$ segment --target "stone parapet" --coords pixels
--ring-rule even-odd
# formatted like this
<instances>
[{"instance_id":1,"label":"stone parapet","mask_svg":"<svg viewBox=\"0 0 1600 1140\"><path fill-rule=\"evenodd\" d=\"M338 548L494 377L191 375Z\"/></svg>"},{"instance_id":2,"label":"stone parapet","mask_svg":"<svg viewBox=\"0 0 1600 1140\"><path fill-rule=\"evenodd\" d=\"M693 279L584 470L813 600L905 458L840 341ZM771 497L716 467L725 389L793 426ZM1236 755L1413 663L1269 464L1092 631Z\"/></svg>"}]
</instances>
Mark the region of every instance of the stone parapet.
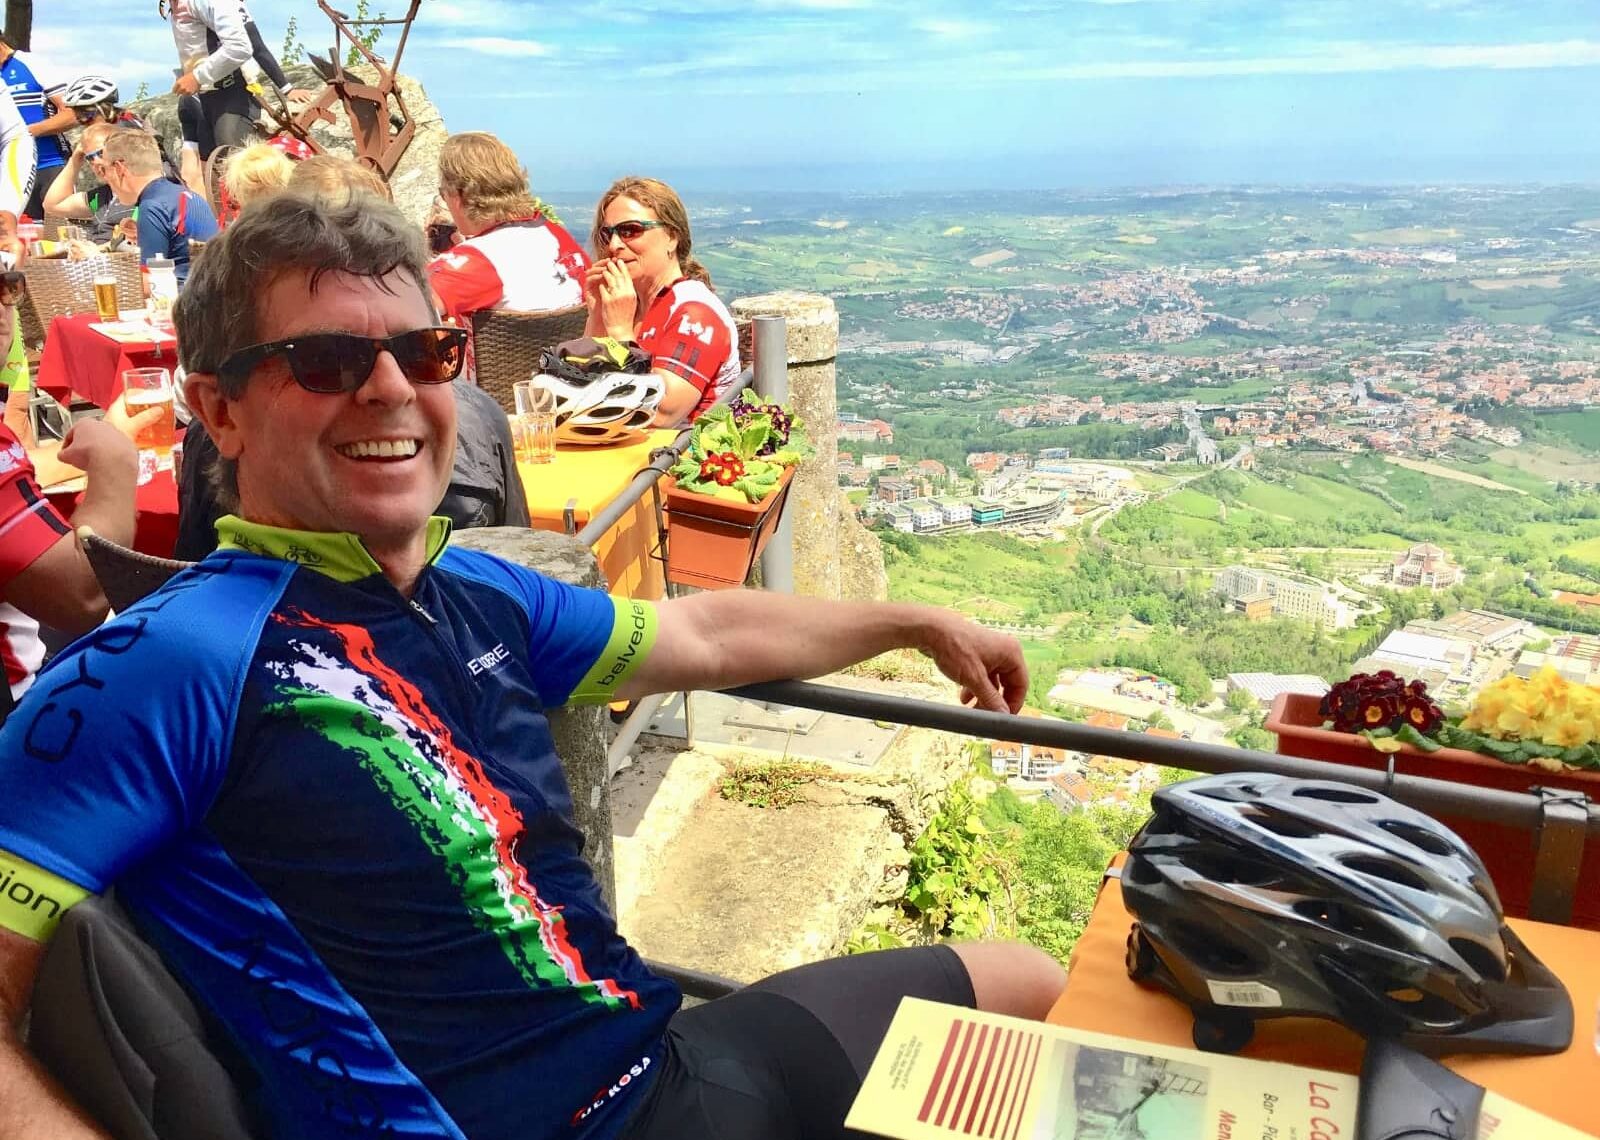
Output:
<instances>
[{"instance_id":1,"label":"stone parapet","mask_svg":"<svg viewBox=\"0 0 1600 1140\"><path fill-rule=\"evenodd\" d=\"M818 453L800 467L793 481L787 509L792 520L795 588L797 594L833 599L841 597L839 550L841 503L836 474L837 440L836 356L838 341L838 313L830 297L795 292L780 292L737 299L732 305L736 321L745 322L759 316L778 316L786 319L789 402L803 420Z\"/></svg>"}]
</instances>

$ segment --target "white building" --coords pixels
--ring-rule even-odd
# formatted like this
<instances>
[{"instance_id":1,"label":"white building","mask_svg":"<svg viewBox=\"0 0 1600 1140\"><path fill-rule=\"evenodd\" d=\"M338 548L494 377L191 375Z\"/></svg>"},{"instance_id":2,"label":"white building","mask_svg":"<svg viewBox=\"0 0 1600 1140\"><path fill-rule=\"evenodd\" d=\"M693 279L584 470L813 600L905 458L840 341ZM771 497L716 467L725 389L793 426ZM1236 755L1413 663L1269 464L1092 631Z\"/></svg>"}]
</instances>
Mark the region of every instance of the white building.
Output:
<instances>
[{"instance_id":1,"label":"white building","mask_svg":"<svg viewBox=\"0 0 1600 1140\"><path fill-rule=\"evenodd\" d=\"M1419 679L1433 687L1452 682L1463 684L1470 683L1472 666L1476 655L1476 646L1469 642L1451 638L1400 630L1390 634L1372 654L1356 663L1353 672L1371 673L1387 669L1408 680Z\"/></svg>"},{"instance_id":2,"label":"white building","mask_svg":"<svg viewBox=\"0 0 1600 1140\"><path fill-rule=\"evenodd\" d=\"M947 524L970 523L972 519L972 508L970 503L953 500L939 500L938 504L943 522Z\"/></svg>"},{"instance_id":3,"label":"white building","mask_svg":"<svg viewBox=\"0 0 1600 1140\"><path fill-rule=\"evenodd\" d=\"M1323 678L1312 675L1291 675L1264 673L1232 673L1226 677L1226 690L1230 692L1238 690L1246 691L1259 706L1269 706L1276 697L1284 692L1320 697L1329 691L1330 685Z\"/></svg>"},{"instance_id":4,"label":"white building","mask_svg":"<svg viewBox=\"0 0 1600 1140\"><path fill-rule=\"evenodd\" d=\"M1330 629L1347 628L1355 624L1356 614L1350 605L1339 598L1325 586L1312 580L1237 565L1226 568L1217 574L1213 589L1231 602L1265 592L1272 598L1273 614L1324 626Z\"/></svg>"},{"instance_id":5,"label":"white building","mask_svg":"<svg viewBox=\"0 0 1600 1140\"><path fill-rule=\"evenodd\" d=\"M1459 583L1465 575L1462 568L1453 563L1444 549L1429 543L1421 543L1411 547L1404 555L1395 555L1390 573L1390 581L1403 588L1424 587L1434 590L1446 589Z\"/></svg>"},{"instance_id":6,"label":"white building","mask_svg":"<svg viewBox=\"0 0 1600 1140\"><path fill-rule=\"evenodd\" d=\"M937 503L927 500L917 500L909 504L915 529L920 530L933 529L939 527L943 519L943 512Z\"/></svg>"}]
</instances>

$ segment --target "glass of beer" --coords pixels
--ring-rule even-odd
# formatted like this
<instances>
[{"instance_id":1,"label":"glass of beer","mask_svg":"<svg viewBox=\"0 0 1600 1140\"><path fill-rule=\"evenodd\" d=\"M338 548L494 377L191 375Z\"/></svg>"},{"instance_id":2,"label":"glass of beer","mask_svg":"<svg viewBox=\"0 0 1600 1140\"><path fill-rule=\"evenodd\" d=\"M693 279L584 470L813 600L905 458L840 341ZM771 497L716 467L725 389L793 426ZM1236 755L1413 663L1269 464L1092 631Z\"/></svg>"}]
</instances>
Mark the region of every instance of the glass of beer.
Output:
<instances>
[{"instance_id":1,"label":"glass of beer","mask_svg":"<svg viewBox=\"0 0 1600 1140\"><path fill-rule=\"evenodd\" d=\"M97 257L94 270L93 283L95 298L99 319L103 322L116 322L120 317L117 290L117 282L108 259Z\"/></svg>"},{"instance_id":2,"label":"glass of beer","mask_svg":"<svg viewBox=\"0 0 1600 1140\"><path fill-rule=\"evenodd\" d=\"M161 414L153 423L139 429L134 436L134 444L141 452L148 451L154 453L159 467L171 470L175 431L174 391L170 372L163 368L135 368L122 372L125 403L128 415L132 417L151 408L161 408Z\"/></svg>"},{"instance_id":3,"label":"glass of beer","mask_svg":"<svg viewBox=\"0 0 1600 1140\"><path fill-rule=\"evenodd\" d=\"M517 461L523 463L545 463L553 460L555 447L555 397L553 391L535 379L514 382L513 389L516 412L511 421L513 440Z\"/></svg>"}]
</instances>

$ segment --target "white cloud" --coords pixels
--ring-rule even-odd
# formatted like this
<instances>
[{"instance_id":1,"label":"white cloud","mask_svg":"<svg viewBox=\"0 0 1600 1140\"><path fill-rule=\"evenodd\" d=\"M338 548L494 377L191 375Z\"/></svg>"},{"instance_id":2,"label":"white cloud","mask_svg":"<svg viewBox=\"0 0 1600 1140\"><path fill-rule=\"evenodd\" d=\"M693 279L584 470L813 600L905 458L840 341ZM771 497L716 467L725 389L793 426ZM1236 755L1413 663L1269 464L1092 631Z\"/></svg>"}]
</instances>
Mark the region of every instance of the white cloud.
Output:
<instances>
[{"instance_id":1,"label":"white cloud","mask_svg":"<svg viewBox=\"0 0 1600 1140\"><path fill-rule=\"evenodd\" d=\"M1334 50L1298 55L1196 60L1135 60L1066 65L1039 69L1028 78L1062 79L1181 78L1284 74L1327 74L1405 70L1532 69L1600 66L1600 41L1570 40L1554 42L1480 45L1416 45L1352 44L1330 45Z\"/></svg>"},{"instance_id":2,"label":"white cloud","mask_svg":"<svg viewBox=\"0 0 1600 1140\"><path fill-rule=\"evenodd\" d=\"M495 57L515 58L538 57L550 54L552 48L539 41L491 36L461 37L442 41L443 46Z\"/></svg>"},{"instance_id":3,"label":"white cloud","mask_svg":"<svg viewBox=\"0 0 1600 1140\"><path fill-rule=\"evenodd\" d=\"M926 19L917 21L914 26L919 30L938 37L948 39L968 39L987 34L990 29L988 25L972 21L945 19Z\"/></svg>"}]
</instances>

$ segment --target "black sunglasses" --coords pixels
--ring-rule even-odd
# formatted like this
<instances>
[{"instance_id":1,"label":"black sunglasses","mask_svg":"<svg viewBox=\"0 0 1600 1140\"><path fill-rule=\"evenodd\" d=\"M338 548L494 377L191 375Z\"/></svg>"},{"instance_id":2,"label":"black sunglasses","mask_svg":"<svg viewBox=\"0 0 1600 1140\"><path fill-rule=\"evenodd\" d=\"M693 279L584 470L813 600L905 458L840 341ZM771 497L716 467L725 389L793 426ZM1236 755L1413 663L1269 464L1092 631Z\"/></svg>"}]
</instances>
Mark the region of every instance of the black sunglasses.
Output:
<instances>
[{"instance_id":1,"label":"black sunglasses","mask_svg":"<svg viewBox=\"0 0 1600 1140\"><path fill-rule=\"evenodd\" d=\"M627 242L636 240L649 230L663 228L666 224L660 221L628 220L612 225L601 225L596 232L602 247L610 245L613 236L618 236Z\"/></svg>"},{"instance_id":2,"label":"black sunglasses","mask_svg":"<svg viewBox=\"0 0 1600 1140\"><path fill-rule=\"evenodd\" d=\"M283 356L295 381L307 391L323 394L350 393L360 388L371 375L380 352L390 352L405 377L414 384L439 384L455 380L464 365L468 332L459 328L430 327L407 331L384 338L373 338L344 333L318 333L244 348L231 355L216 371L227 387L240 388L258 365L275 356Z\"/></svg>"},{"instance_id":3,"label":"black sunglasses","mask_svg":"<svg viewBox=\"0 0 1600 1140\"><path fill-rule=\"evenodd\" d=\"M0 304L15 305L26 291L27 283L26 275L22 271L9 270L0 272Z\"/></svg>"}]
</instances>

